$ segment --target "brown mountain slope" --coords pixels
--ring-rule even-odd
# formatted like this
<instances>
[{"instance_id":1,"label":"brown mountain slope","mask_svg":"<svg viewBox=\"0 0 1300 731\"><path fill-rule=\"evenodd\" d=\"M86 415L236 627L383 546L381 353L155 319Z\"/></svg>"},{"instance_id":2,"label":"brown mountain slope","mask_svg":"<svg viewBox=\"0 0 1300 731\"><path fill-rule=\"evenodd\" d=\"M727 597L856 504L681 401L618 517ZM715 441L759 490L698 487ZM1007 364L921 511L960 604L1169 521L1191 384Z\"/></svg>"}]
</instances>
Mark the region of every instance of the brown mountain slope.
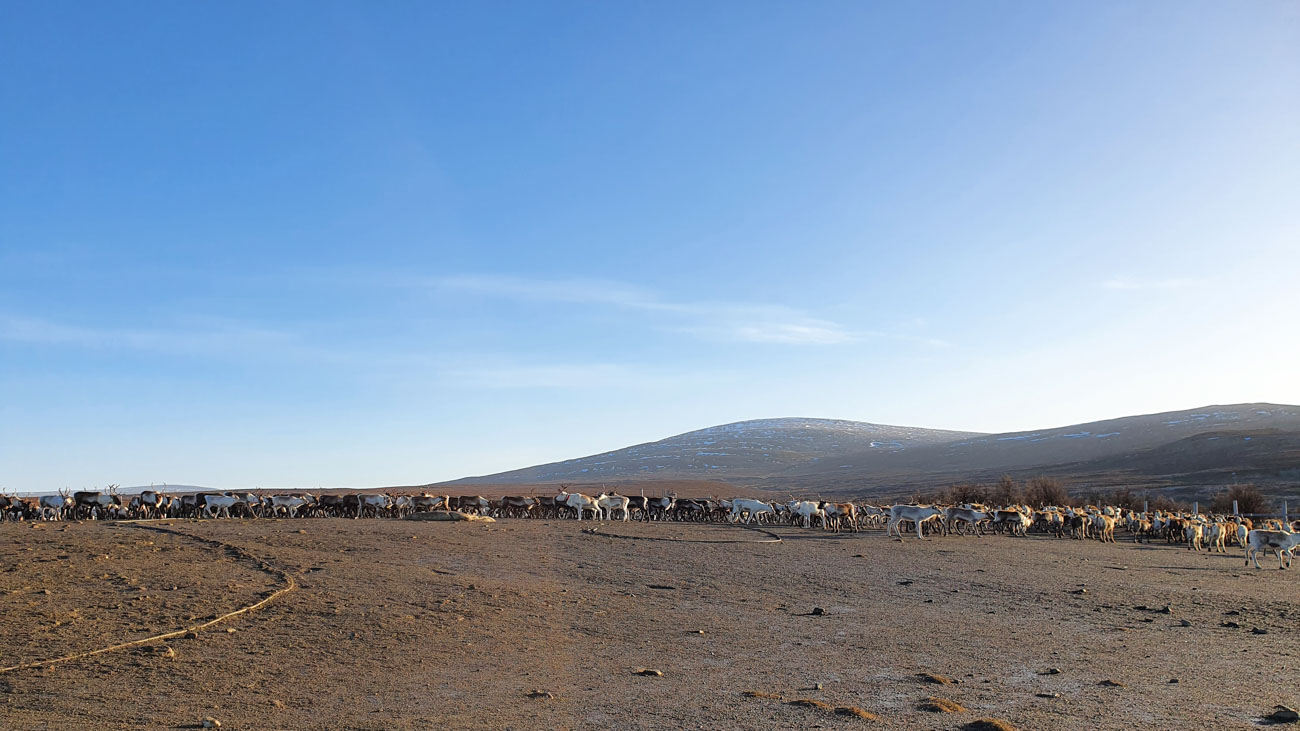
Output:
<instances>
[{"instance_id":1,"label":"brown mountain slope","mask_svg":"<svg viewBox=\"0 0 1300 731\"><path fill-rule=\"evenodd\" d=\"M1300 493L1300 406L1248 403L1119 418L1069 426L1001 434L977 434L817 419L774 419L723 425L602 454L450 483L459 486L557 483L619 484L647 480L724 480L739 488L787 492L899 496L929 492L955 483L993 481L1004 473L1020 479L1042 474L1057 477L1076 490L1105 489L1118 486L1177 489L1200 495L1235 480L1255 481L1276 494Z\"/></svg>"},{"instance_id":2,"label":"brown mountain slope","mask_svg":"<svg viewBox=\"0 0 1300 731\"><path fill-rule=\"evenodd\" d=\"M927 480L976 480L1005 473L1069 470L1100 469L1120 460L1200 434L1227 434L1265 430L1300 433L1300 407L1259 403L1222 406L1121 418L1056 428L979 436L893 453L860 451L830 463L823 461L795 466L769 476L768 483L859 489L876 482L922 484ZM1167 462L1200 453L1197 449L1186 447L1162 455L1162 475L1208 470L1219 452L1207 446L1198 467L1182 469ZM1248 467L1253 463L1243 456L1235 467ZM1136 463L1126 463L1126 469L1138 470ZM1233 466L1223 462L1224 470Z\"/></svg>"},{"instance_id":3,"label":"brown mountain slope","mask_svg":"<svg viewBox=\"0 0 1300 731\"><path fill-rule=\"evenodd\" d=\"M630 480L719 480L764 477L789 467L823 459L837 459L844 454L868 452L901 452L927 445L980 436L975 433L885 425L841 420L802 418L782 418L738 422L685 433L657 441L575 459L540 465L486 476L465 478L449 484L527 484L569 482L618 482Z\"/></svg>"}]
</instances>

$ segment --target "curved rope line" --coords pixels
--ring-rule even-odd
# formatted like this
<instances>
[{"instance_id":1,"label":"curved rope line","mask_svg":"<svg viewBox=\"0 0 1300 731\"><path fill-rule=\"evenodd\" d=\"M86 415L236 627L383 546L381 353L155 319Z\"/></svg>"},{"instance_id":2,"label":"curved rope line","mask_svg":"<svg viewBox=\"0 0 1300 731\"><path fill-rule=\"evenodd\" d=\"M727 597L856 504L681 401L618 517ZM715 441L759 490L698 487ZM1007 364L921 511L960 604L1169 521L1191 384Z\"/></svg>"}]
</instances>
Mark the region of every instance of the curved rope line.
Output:
<instances>
[{"instance_id":1,"label":"curved rope line","mask_svg":"<svg viewBox=\"0 0 1300 731\"><path fill-rule=\"evenodd\" d=\"M126 524L131 527L176 535L227 550L242 558L259 562L257 570L274 576L285 584L259 601L220 616L206 622L173 631L93 650L50 659L36 661L0 668L0 674L19 670L53 665L59 663L90 657L180 636L190 632L197 632L240 615L260 609L276 599L296 589L297 583L290 574L255 557L239 547L212 539L203 538L157 526Z\"/></svg>"}]
</instances>

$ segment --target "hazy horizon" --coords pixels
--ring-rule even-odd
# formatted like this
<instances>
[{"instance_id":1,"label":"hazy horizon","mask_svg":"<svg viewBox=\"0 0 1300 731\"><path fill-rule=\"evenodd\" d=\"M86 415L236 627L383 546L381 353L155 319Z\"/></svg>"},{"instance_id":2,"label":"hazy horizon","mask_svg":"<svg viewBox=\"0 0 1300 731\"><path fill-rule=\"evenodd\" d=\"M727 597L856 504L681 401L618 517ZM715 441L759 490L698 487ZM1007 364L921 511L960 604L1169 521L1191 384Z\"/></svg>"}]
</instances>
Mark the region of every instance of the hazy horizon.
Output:
<instances>
[{"instance_id":1,"label":"hazy horizon","mask_svg":"<svg viewBox=\"0 0 1300 731\"><path fill-rule=\"evenodd\" d=\"M460 475L433 480L398 483L287 483L277 484L253 482L233 484L201 484L152 482L148 484L128 484L120 486L123 492L153 487L161 489L176 488L247 489L365 489L433 484L485 476L545 464L569 461L616 451L629 447L653 443L690 433L718 427L751 422L794 420L843 421L858 423L879 423L803 415L805 416L764 417L704 426L635 443L618 445L588 453L569 455L527 464L508 466L488 473ZM1067 424L1052 424L995 432L979 432L968 430L948 430L920 424L879 424L883 426L895 426L990 435L1019 433L1085 425L1092 422L1075 422ZM1206 404L1190 409L1176 409L1169 412L1151 412L1156 413L1175 413L1181 411L1201 411L1206 409L1239 404ZM1267 402L1251 402L1252 405L1300 408L1300 404L1286 404ZM701 473L698 480L726 480L725 474L712 475ZM15 494L24 495L39 494L55 490L19 490ZM87 485L76 489L106 489L110 483ZM1095 421L1105 421L1148 414L1126 414Z\"/></svg>"},{"instance_id":2,"label":"hazy horizon","mask_svg":"<svg viewBox=\"0 0 1300 731\"><path fill-rule=\"evenodd\" d=\"M1008 432L1227 403L1299 404L1300 264L1300 6L1286 3L1036 3L595 5L576 3L477 5L303 3L192 5L143 2L116 6L19 5L0 10L2 135L0 216L0 488L25 492L176 480L208 487L423 484L594 454L718 424L802 415L959 431Z\"/></svg>"}]
</instances>

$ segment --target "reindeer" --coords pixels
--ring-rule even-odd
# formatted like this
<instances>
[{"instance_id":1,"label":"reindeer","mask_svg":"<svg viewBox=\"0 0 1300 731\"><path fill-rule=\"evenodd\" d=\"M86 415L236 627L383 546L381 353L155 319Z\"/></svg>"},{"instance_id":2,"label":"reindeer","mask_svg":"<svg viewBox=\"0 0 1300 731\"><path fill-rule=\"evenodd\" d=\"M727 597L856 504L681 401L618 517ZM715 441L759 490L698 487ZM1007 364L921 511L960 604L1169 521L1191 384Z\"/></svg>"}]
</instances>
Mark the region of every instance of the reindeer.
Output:
<instances>
[{"instance_id":1,"label":"reindeer","mask_svg":"<svg viewBox=\"0 0 1300 731\"><path fill-rule=\"evenodd\" d=\"M579 493L567 493L563 488L568 486L561 486L561 489L557 491L556 500L557 505L563 505L576 512L576 519L582 521L584 512L589 511L593 513L595 519L599 520L602 516L602 511L596 499Z\"/></svg>"},{"instance_id":2,"label":"reindeer","mask_svg":"<svg viewBox=\"0 0 1300 731\"><path fill-rule=\"evenodd\" d=\"M39 515L39 505L34 499L18 497L15 493L0 492L0 510L6 519L20 521L28 517L35 517Z\"/></svg>"},{"instance_id":3,"label":"reindeer","mask_svg":"<svg viewBox=\"0 0 1300 731\"><path fill-rule=\"evenodd\" d=\"M154 490L152 483L150 489L141 492L132 502L133 511L141 518L146 519L154 517L161 517L163 508L167 501L167 497L163 492Z\"/></svg>"},{"instance_id":4,"label":"reindeer","mask_svg":"<svg viewBox=\"0 0 1300 731\"><path fill-rule=\"evenodd\" d=\"M73 517L77 519L97 519L103 514L107 514L112 505L121 508L121 501L117 494L118 484L108 485L108 493L103 493L96 491L75 491L72 496L74 501Z\"/></svg>"},{"instance_id":5,"label":"reindeer","mask_svg":"<svg viewBox=\"0 0 1300 731\"><path fill-rule=\"evenodd\" d=\"M40 515L42 520L58 521L64 519L73 506L73 501L66 487L65 488L60 490L58 495L48 495L39 497Z\"/></svg>"},{"instance_id":6,"label":"reindeer","mask_svg":"<svg viewBox=\"0 0 1300 731\"><path fill-rule=\"evenodd\" d=\"M904 536L899 524L904 521L914 522L918 539L923 539L922 524L926 521L932 519L942 519L944 514L942 509L932 506L910 505L893 505L890 510L890 520L887 526L887 536L892 536L896 530L900 541Z\"/></svg>"}]
</instances>

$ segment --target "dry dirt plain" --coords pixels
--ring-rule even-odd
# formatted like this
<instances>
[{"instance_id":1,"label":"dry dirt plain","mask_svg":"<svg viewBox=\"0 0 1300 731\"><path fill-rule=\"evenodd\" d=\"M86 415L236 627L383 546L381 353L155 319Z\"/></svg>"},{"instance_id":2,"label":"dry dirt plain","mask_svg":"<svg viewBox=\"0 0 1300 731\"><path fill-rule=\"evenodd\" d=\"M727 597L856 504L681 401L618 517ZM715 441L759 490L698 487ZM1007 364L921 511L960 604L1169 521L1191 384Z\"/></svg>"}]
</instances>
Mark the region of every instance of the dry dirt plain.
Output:
<instances>
[{"instance_id":1,"label":"dry dirt plain","mask_svg":"<svg viewBox=\"0 0 1300 731\"><path fill-rule=\"evenodd\" d=\"M166 521L169 529L238 547L245 552L127 524L0 524L0 665L7 666L83 651L195 624L258 600L282 584L274 569L285 570L297 587L263 608L182 638L161 641L174 655L137 647L47 667L0 673L0 728L193 728L207 715L234 729L569 728L865 728L954 729L981 717L997 717L1020 729L1251 728L1275 705L1300 703L1300 571L1243 569L1240 554L1195 554L1177 547L998 537L891 541L878 531L851 536L777 527L781 543L713 543L618 539L581 533L590 522L514 521L483 524L323 519L292 521ZM603 526L606 533L699 541L760 541L762 534L726 526L617 523ZM880 717L874 722L743 694L745 690L857 706ZM917 709L932 694L958 702L969 711L938 714ZM919 682L922 671L946 675L960 682L942 686ZM641 668L659 669L661 678L636 675Z\"/></svg>"}]
</instances>

